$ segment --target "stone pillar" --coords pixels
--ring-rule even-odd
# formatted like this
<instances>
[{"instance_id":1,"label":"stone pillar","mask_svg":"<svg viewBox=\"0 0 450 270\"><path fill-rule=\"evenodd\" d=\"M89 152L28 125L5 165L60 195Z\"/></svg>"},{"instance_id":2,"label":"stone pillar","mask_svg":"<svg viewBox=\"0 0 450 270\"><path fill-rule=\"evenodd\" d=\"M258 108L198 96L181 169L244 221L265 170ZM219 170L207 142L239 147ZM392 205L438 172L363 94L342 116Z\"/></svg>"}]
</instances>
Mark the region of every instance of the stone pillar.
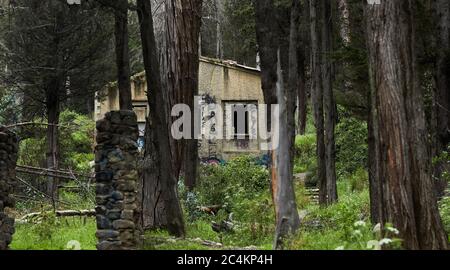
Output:
<instances>
[{"instance_id":1,"label":"stone pillar","mask_svg":"<svg viewBox=\"0 0 450 270\"><path fill-rule=\"evenodd\" d=\"M96 151L96 201L97 205L96 209L97 229L96 235L98 239L97 249L102 250L118 250L135 249L137 246L139 233L136 226L137 208L137 187L138 173L137 169L138 157L138 130L136 114L132 111L113 111L105 115L105 118L97 122Z\"/></svg>"},{"instance_id":2,"label":"stone pillar","mask_svg":"<svg viewBox=\"0 0 450 270\"><path fill-rule=\"evenodd\" d=\"M12 196L16 181L15 174L17 160L18 144L18 140L15 134L5 128L0 126L0 250L4 250L8 249L8 245L11 243L14 232L14 218L8 216L5 212L5 208L14 208L15 202Z\"/></svg>"}]
</instances>

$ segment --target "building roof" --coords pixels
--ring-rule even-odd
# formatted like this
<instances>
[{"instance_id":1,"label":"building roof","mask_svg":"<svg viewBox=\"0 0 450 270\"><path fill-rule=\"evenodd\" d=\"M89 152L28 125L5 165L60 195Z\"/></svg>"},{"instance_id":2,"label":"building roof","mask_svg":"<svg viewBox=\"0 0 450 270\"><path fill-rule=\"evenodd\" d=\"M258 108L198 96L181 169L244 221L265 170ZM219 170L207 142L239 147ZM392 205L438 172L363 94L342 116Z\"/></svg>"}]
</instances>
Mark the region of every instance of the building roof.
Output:
<instances>
[{"instance_id":1,"label":"building roof","mask_svg":"<svg viewBox=\"0 0 450 270\"><path fill-rule=\"evenodd\" d=\"M226 60L211 58L201 56L200 59L201 62L204 62L216 65L218 65L230 68L238 69L238 70L260 73L260 70L257 68L247 66L239 64L236 61L232 60Z\"/></svg>"},{"instance_id":2,"label":"building roof","mask_svg":"<svg viewBox=\"0 0 450 270\"><path fill-rule=\"evenodd\" d=\"M245 72L254 73L260 74L260 70L257 68L247 66L239 64L236 61L232 60L225 60L201 56L199 59L201 63L202 62L220 66L231 68ZM144 71L137 73L131 77L132 81L136 80L141 79L145 76L145 71Z\"/></svg>"}]
</instances>

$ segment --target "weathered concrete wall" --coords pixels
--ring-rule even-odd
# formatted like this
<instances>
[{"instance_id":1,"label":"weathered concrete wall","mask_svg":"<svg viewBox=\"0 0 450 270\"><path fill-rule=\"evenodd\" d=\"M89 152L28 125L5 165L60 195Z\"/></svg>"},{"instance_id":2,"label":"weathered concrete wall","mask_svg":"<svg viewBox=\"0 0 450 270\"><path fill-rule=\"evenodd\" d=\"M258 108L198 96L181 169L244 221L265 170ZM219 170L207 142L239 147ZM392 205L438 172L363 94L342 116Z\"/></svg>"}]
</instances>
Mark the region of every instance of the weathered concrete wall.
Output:
<instances>
[{"instance_id":1,"label":"weathered concrete wall","mask_svg":"<svg viewBox=\"0 0 450 270\"><path fill-rule=\"evenodd\" d=\"M223 120L233 117L231 112L227 111L227 104L264 104L264 99L261 86L261 81L259 71L251 68L246 68L225 62L212 59L205 59L200 63L199 78L199 86L200 94L203 98L203 102L207 104L212 102L221 105L224 112ZM259 140L201 140L200 143L199 153L201 157L210 157L224 159L229 159L237 155L244 154L249 154L260 155ZM249 115L248 121L250 126L257 126L257 119ZM223 131L225 135L228 128L224 122ZM209 119L208 115L203 115L203 120Z\"/></svg>"},{"instance_id":2,"label":"weathered concrete wall","mask_svg":"<svg viewBox=\"0 0 450 270\"><path fill-rule=\"evenodd\" d=\"M212 102L221 105L225 111L225 104L231 103L256 104L263 104L264 100L261 85L260 72L256 69L239 65L233 62L201 57L199 69L199 95L203 97L203 103L208 103ZM259 141L255 140L244 141L230 140L210 141L204 140L200 142L199 155L204 158L213 157L227 159L239 154L260 154ZM132 86L134 111L138 114L138 121L141 127L144 128L145 116L149 113L146 96L146 82L144 73L140 73L132 77ZM117 86L113 84L97 94L104 97L100 102L96 101L95 112L95 116L96 120L102 119L107 112L119 109L119 103ZM249 118L249 122L258 121ZM203 115L203 119L208 118L208 115ZM226 133L226 126L222 128Z\"/></svg>"},{"instance_id":3,"label":"weathered concrete wall","mask_svg":"<svg viewBox=\"0 0 450 270\"><path fill-rule=\"evenodd\" d=\"M97 121L97 127L96 166L95 166L97 186L96 187L96 193L97 209L96 207L98 250L111 250L134 249L138 243L138 231L136 227L137 203L137 185L138 173L137 169L138 159L138 150L137 146L138 132L136 114L130 111L114 111L106 114L104 119Z\"/></svg>"},{"instance_id":4,"label":"weathered concrete wall","mask_svg":"<svg viewBox=\"0 0 450 270\"><path fill-rule=\"evenodd\" d=\"M5 212L5 208L13 208L15 203L12 195L16 181L15 176L16 172L15 172L17 160L18 142L17 138L15 134L0 126L0 250L4 250L7 249L12 240L12 236L14 233L14 218L8 216Z\"/></svg>"}]
</instances>

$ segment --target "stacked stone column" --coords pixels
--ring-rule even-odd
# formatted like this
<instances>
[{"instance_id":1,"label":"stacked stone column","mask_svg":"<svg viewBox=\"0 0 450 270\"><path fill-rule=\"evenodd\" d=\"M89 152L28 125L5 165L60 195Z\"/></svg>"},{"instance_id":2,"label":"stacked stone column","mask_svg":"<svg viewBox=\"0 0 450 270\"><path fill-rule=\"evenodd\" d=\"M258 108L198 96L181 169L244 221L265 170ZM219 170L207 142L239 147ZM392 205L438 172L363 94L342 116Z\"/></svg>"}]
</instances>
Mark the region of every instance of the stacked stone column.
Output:
<instances>
[{"instance_id":1,"label":"stacked stone column","mask_svg":"<svg viewBox=\"0 0 450 270\"><path fill-rule=\"evenodd\" d=\"M16 135L5 128L0 126L0 250L4 250L8 249L8 245L11 243L14 232L14 218L8 216L4 209L8 208L13 208L15 203L12 196L16 181L15 176L16 165L17 161L18 141Z\"/></svg>"},{"instance_id":2,"label":"stacked stone column","mask_svg":"<svg viewBox=\"0 0 450 270\"><path fill-rule=\"evenodd\" d=\"M113 111L105 115L105 118L97 122L96 151L96 197L97 205L96 209L97 229L96 235L98 240L97 249L102 250L119 250L134 249L137 247L138 233L136 226L137 201L137 185L138 173L137 169L138 153L138 132L137 119L135 113L131 111Z\"/></svg>"}]
</instances>

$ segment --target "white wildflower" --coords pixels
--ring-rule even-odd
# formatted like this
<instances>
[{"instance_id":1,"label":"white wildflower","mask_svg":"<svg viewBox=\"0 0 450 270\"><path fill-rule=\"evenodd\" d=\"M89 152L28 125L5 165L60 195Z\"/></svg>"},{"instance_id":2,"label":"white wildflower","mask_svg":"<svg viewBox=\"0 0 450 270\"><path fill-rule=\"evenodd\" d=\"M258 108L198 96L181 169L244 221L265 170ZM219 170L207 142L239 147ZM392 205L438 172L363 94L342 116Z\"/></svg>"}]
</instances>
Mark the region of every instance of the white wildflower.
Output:
<instances>
[{"instance_id":1,"label":"white wildflower","mask_svg":"<svg viewBox=\"0 0 450 270\"><path fill-rule=\"evenodd\" d=\"M340 246L335 249L336 250L345 250L345 247L344 246Z\"/></svg>"},{"instance_id":2,"label":"white wildflower","mask_svg":"<svg viewBox=\"0 0 450 270\"><path fill-rule=\"evenodd\" d=\"M354 223L354 226L357 227L365 227L366 226L366 222L362 221L358 221Z\"/></svg>"},{"instance_id":3,"label":"white wildflower","mask_svg":"<svg viewBox=\"0 0 450 270\"><path fill-rule=\"evenodd\" d=\"M385 238L383 239L378 243L382 246L384 245L388 245L392 243L393 242L392 239Z\"/></svg>"},{"instance_id":4,"label":"white wildflower","mask_svg":"<svg viewBox=\"0 0 450 270\"><path fill-rule=\"evenodd\" d=\"M370 240L372 241L368 241L367 245L367 249L374 250L381 250L381 246L379 242L380 241L374 240Z\"/></svg>"},{"instance_id":5,"label":"white wildflower","mask_svg":"<svg viewBox=\"0 0 450 270\"><path fill-rule=\"evenodd\" d=\"M360 230L355 230L353 233L354 236L357 237L362 237L362 234Z\"/></svg>"},{"instance_id":6,"label":"white wildflower","mask_svg":"<svg viewBox=\"0 0 450 270\"><path fill-rule=\"evenodd\" d=\"M69 250L81 250L81 246L80 242L75 240L73 240L69 241L66 245L66 249Z\"/></svg>"},{"instance_id":7,"label":"white wildflower","mask_svg":"<svg viewBox=\"0 0 450 270\"><path fill-rule=\"evenodd\" d=\"M398 234L400 233L398 229L391 227L387 227L387 229L390 233L391 232L396 235L400 235Z\"/></svg>"}]
</instances>

